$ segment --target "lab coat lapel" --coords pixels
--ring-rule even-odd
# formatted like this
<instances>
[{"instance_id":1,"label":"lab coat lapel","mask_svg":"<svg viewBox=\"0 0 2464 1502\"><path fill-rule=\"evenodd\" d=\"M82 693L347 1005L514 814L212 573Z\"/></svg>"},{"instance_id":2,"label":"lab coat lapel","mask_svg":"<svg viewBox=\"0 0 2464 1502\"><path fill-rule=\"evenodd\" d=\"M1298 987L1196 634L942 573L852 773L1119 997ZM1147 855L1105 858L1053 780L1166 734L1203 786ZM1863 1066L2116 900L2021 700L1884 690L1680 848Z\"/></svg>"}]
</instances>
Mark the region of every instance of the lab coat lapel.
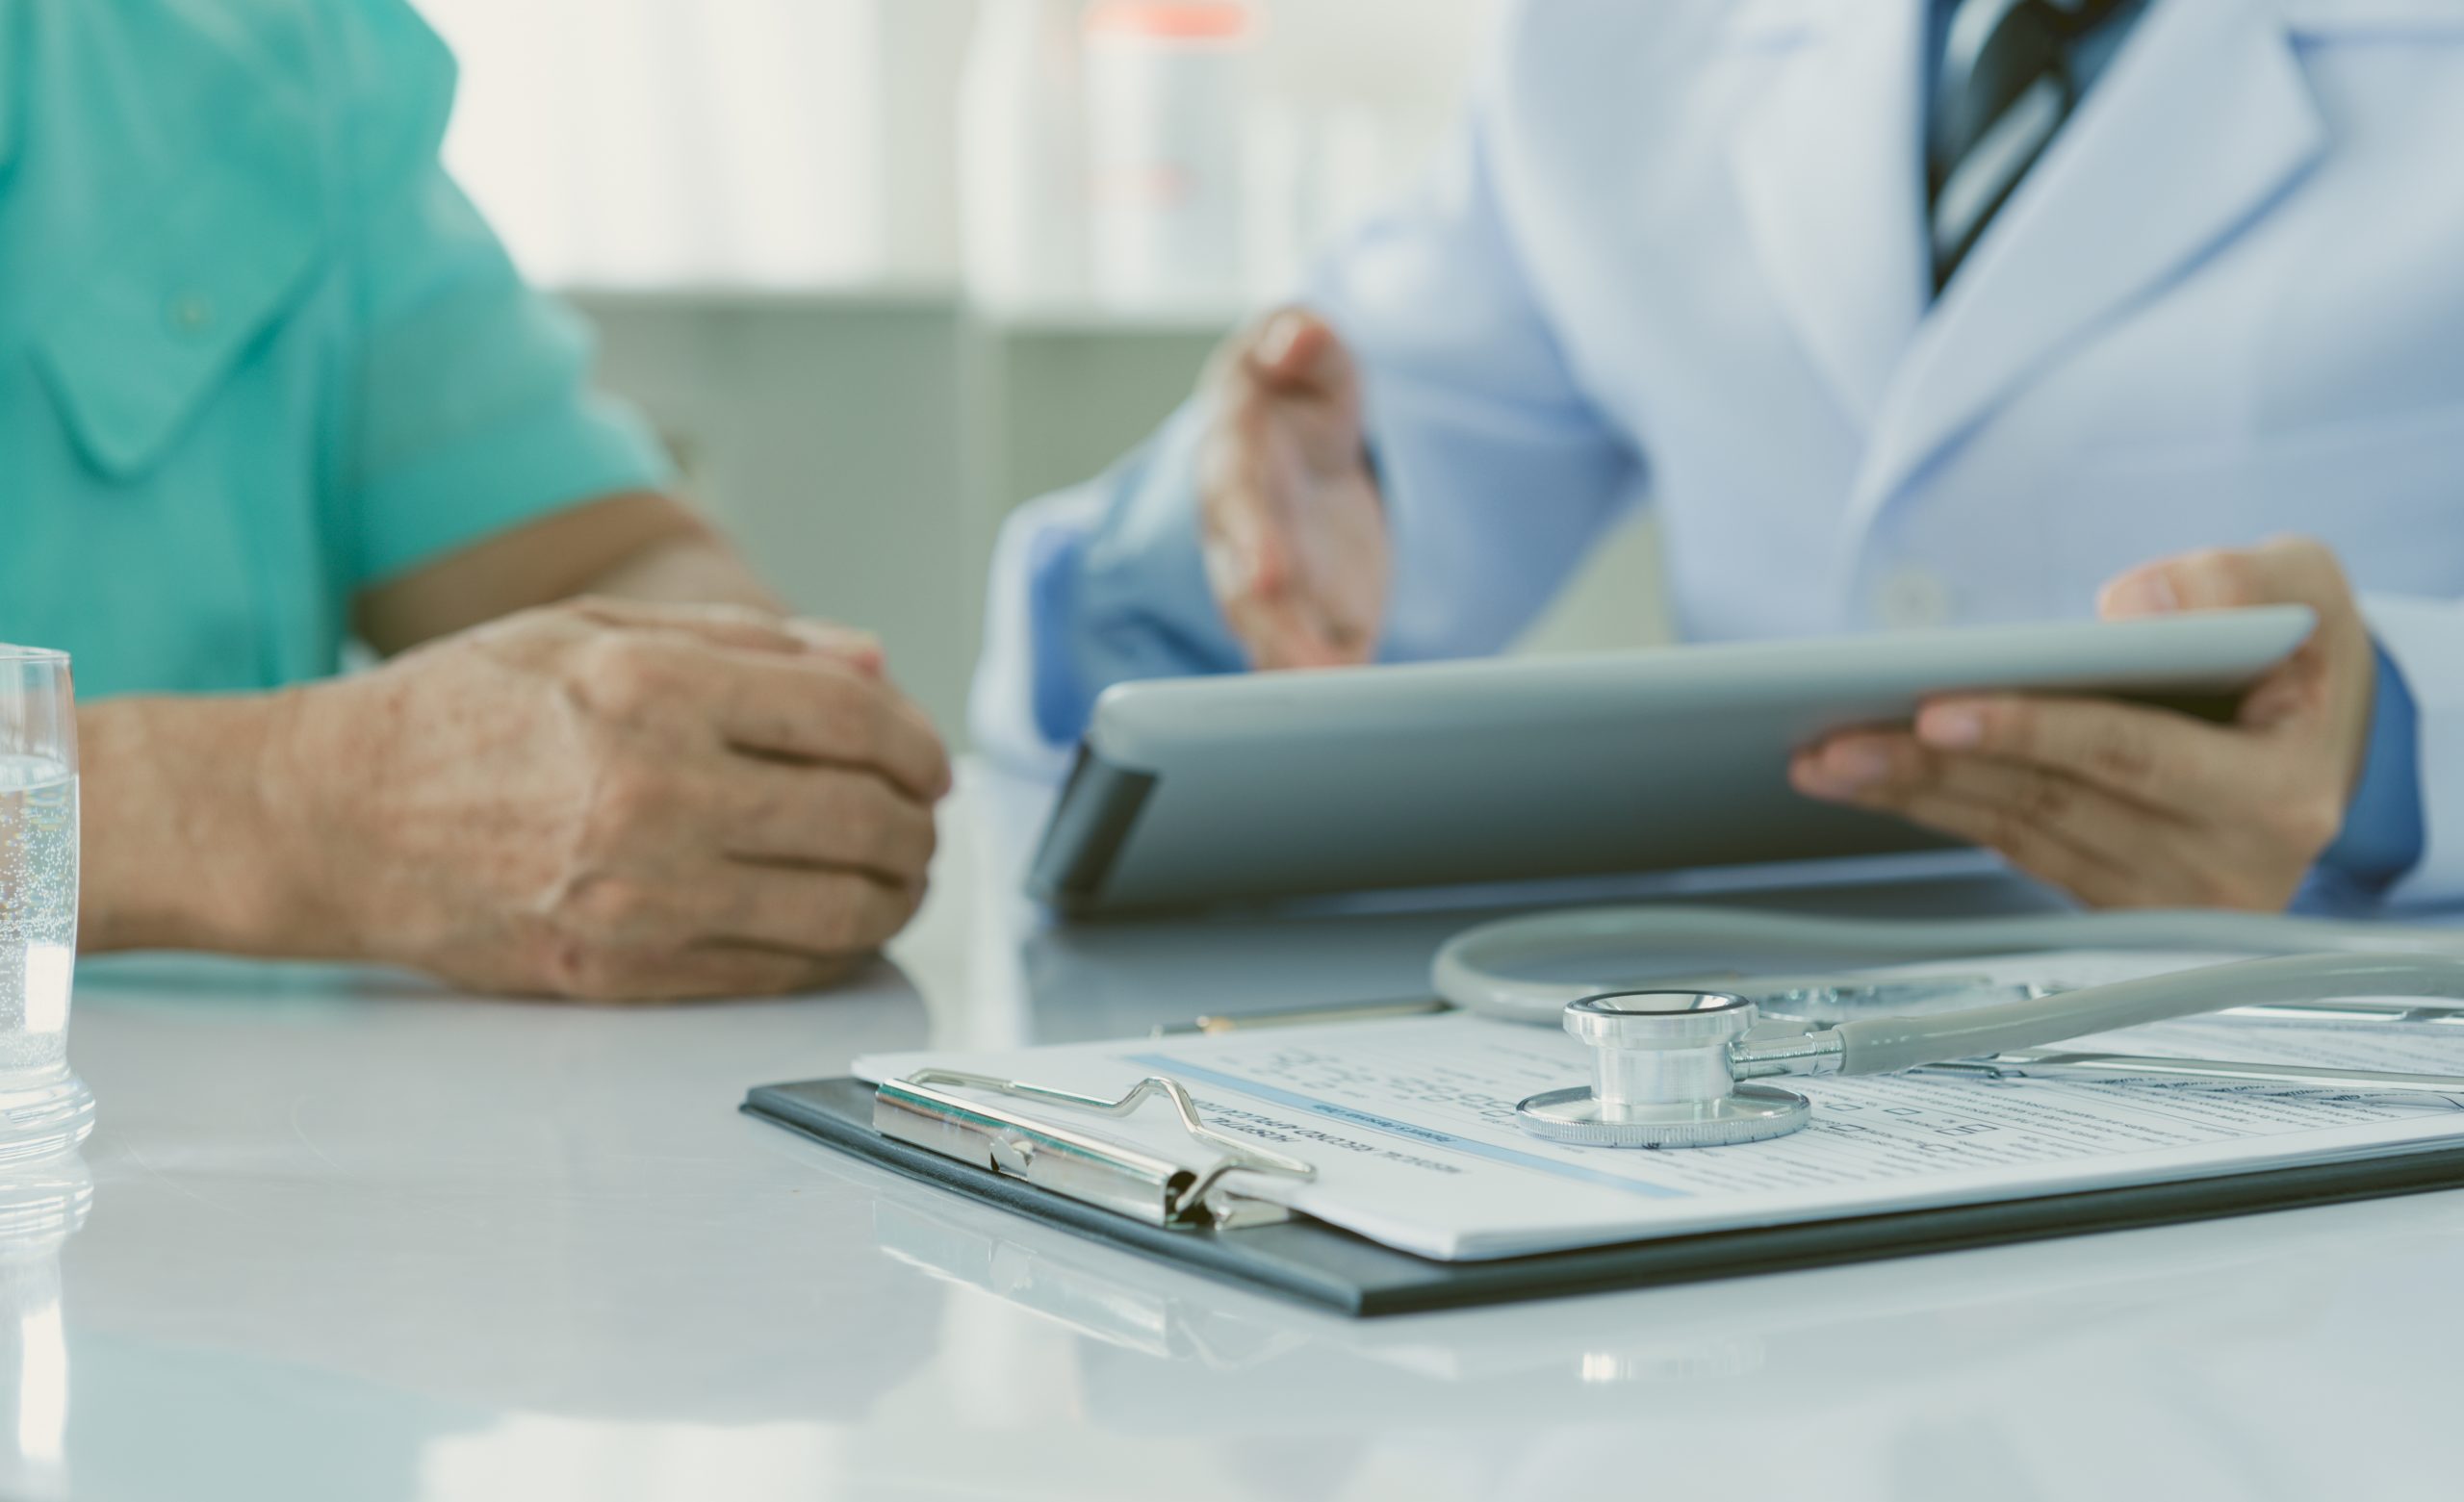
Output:
<instances>
[{"instance_id":1,"label":"lab coat lapel","mask_svg":"<svg viewBox=\"0 0 2464 1502\"><path fill-rule=\"evenodd\" d=\"M1852 543L1926 463L1972 428L2052 359L2250 222L2323 152L2325 131L2278 13L2266 0L2157 0L2119 55L1997 217L1919 333L1884 404L1847 518Z\"/></svg>"},{"instance_id":2,"label":"lab coat lapel","mask_svg":"<svg viewBox=\"0 0 2464 1502\"><path fill-rule=\"evenodd\" d=\"M1778 76L1738 127L1730 162L1749 236L1762 267L1822 376L1861 429L1872 420L1929 299L1921 155L1925 0L1857 0L1831 6L1811 37L1778 30L1769 5L1752 9L1738 21L1738 45L1791 46Z\"/></svg>"}]
</instances>

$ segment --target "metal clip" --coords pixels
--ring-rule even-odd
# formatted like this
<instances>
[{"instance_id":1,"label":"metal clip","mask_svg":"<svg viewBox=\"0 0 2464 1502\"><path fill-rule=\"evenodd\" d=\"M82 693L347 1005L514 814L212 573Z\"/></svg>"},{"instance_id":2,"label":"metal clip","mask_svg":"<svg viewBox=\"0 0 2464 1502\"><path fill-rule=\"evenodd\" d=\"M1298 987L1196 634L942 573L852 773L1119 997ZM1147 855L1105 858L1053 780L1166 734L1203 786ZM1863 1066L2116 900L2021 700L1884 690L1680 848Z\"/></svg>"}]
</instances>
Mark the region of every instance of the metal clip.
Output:
<instances>
[{"instance_id":1,"label":"metal clip","mask_svg":"<svg viewBox=\"0 0 2464 1502\"><path fill-rule=\"evenodd\" d=\"M1161 1228L1236 1229L1290 1219L1286 1208L1225 1189L1225 1176L1244 1171L1308 1181L1316 1176L1312 1164L1235 1139L1206 1125L1184 1085L1164 1076L1147 1077L1115 1101L955 1069L925 1069L876 1088L874 1130L903 1141ZM1222 1153L1213 1164L1196 1171L1150 1153L954 1093L958 1089L982 1091L1120 1118L1158 1095L1171 1104L1187 1135Z\"/></svg>"}]
</instances>

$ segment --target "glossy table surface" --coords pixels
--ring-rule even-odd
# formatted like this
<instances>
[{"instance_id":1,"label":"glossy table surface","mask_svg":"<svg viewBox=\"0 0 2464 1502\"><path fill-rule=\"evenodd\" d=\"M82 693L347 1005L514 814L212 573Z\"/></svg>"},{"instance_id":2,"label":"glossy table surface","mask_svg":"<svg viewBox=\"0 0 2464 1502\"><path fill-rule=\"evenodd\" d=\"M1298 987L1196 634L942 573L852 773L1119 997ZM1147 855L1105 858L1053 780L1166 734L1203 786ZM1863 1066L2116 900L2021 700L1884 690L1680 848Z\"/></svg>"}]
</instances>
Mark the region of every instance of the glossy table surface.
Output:
<instances>
[{"instance_id":1,"label":"glossy table surface","mask_svg":"<svg viewBox=\"0 0 2464 1502\"><path fill-rule=\"evenodd\" d=\"M1155 925L1091 935L1042 930L1009 890L1027 805L979 774L954 808L937 895L923 921L866 981L831 997L616 1010L457 998L407 978L149 957L83 969L70 1053L99 1098L90 1212L66 1238L19 1224L0 1247L0 1496L35 1498L749 1498L1535 1499L1785 1493L1850 1499L2455 1497L2464 1458L2464 1194L2446 1194L1726 1283L1355 1323L1218 1286L886 1177L734 1112L749 1084L835 1073L865 1050L1096 1036L1222 1006L1273 1006L1406 990L1456 915L1413 913L1293 925ZM78 1194L74 1173L0 1183L0 1199Z\"/></svg>"}]
</instances>

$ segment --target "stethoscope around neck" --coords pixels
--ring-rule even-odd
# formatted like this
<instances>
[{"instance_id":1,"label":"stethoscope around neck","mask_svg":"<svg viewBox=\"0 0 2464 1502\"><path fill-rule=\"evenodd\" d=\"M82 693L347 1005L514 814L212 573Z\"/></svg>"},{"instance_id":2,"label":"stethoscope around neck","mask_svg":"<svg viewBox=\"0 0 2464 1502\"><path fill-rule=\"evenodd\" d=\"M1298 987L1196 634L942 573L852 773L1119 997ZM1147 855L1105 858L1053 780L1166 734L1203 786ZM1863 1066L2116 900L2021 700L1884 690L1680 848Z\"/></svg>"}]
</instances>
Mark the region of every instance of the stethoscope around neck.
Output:
<instances>
[{"instance_id":1,"label":"stethoscope around neck","mask_svg":"<svg viewBox=\"0 0 2464 1502\"><path fill-rule=\"evenodd\" d=\"M2271 1003L2317 1006L2342 997L2430 997L2464 1001L2464 930L2214 911L2133 911L1941 921L1841 920L1731 908L1639 906L1573 910L1484 924L1450 939L1433 961L1433 987L1449 1003L1496 1019L1561 1027L1591 1049L1591 1083L1529 1096L1515 1107L1520 1125L1541 1138L1579 1145L1658 1148L1723 1146L1780 1136L1808 1125L1813 1110L1806 1096L1759 1082L1785 1076L1867 1076L1947 1067L1994 1078L2172 1076L2464 1100L2464 1077L2093 1055L2044 1056L2031 1051L2090 1033ZM2027 991L1988 1005L1835 1019L1774 1016L1745 993L1676 983L1641 987L1524 979L1534 966L1666 964L1689 954L1846 956L1905 961L2068 948L2256 951L2266 956L2062 992Z\"/></svg>"}]
</instances>

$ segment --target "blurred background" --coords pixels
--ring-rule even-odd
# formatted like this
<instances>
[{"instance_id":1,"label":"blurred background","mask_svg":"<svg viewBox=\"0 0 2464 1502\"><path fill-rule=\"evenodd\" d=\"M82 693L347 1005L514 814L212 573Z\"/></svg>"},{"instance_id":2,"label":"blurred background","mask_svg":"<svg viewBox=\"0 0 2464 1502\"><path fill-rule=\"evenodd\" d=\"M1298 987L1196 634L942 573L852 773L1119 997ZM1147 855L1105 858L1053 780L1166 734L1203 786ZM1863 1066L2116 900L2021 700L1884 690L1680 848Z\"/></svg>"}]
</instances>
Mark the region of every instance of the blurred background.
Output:
<instances>
[{"instance_id":1,"label":"blurred background","mask_svg":"<svg viewBox=\"0 0 2464 1502\"><path fill-rule=\"evenodd\" d=\"M603 380L645 409L678 454L692 496L722 521L798 608L880 630L897 676L955 732L979 639L983 579L999 521L1014 504L1104 470L1185 396L1213 344L1252 312L1288 294L1310 257L1415 179L1444 138L1476 65L1492 0L416 0L461 59L462 89L447 158L533 279L573 300L601 331ZM1526 645L1545 650L1633 644L1660 637L1650 536L1638 526L1606 550Z\"/></svg>"}]
</instances>

